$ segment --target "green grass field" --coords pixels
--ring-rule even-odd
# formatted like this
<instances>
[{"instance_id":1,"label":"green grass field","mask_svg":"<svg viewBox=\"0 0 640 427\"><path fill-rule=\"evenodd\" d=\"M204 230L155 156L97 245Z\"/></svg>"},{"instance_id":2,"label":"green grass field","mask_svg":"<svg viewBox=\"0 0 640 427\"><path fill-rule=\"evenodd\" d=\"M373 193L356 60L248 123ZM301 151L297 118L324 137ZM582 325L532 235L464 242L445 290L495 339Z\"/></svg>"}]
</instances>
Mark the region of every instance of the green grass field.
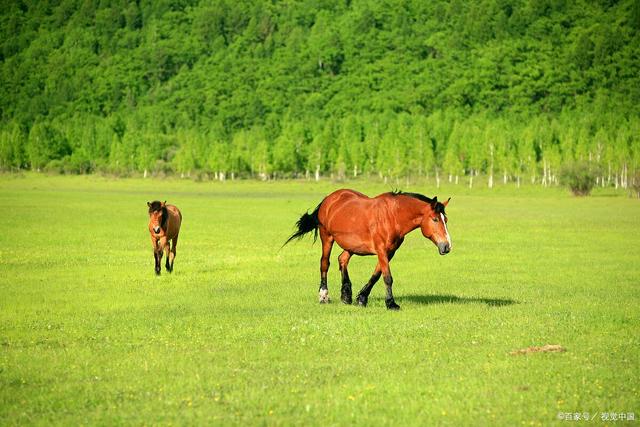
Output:
<instances>
[{"instance_id":1,"label":"green grass field","mask_svg":"<svg viewBox=\"0 0 640 427\"><path fill-rule=\"evenodd\" d=\"M575 425L558 419L558 413L589 413L593 424L602 424L602 414L632 413L640 419L640 309L640 202L610 190L597 192L590 198L574 198L562 189L497 187L494 191L454 186L439 189L439 198L453 196L447 212L454 250L444 258L417 230L409 236L391 264L399 313L385 310L383 282L376 284L366 309L339 303L338 247L334 247L328 283L333 304L317 304L320 246L308 238L279 250L302 212L315 206L327 192L347 185L373 195L392 189L377 183L252 182L200 183L183 180L122 179L0 175L0 425L115 425L150 424L249 425L546 425L554 422ZM154 275L145 203L155 198L180 206L184 220L173 274ZM357 289L369 278L376 261L372 257L354 257L349 272ZM511 355L510 351L548 344L562 345L567 352ZM412 184L401 189L435 195L434 187Z\"/></svg>"}]
</instances>

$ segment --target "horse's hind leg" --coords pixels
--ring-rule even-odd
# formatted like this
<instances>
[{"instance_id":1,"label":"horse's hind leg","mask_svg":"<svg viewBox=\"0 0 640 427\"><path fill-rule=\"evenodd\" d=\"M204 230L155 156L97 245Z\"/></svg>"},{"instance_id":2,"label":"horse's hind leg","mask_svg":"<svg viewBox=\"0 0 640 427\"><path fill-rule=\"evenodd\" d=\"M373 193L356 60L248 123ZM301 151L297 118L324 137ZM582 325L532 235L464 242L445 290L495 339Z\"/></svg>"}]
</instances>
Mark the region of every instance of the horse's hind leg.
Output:
<instances>
[{"instance_id":1,"label":"horse's hind leg","mask_svg":"<svg viewBox=\"0 0 640 427\"><path fill-rule=\"evenodd\" d=\"M343 251L338 259L342 278L341 296L341 300L346 304L352 304L352 285L349 276L347 267L352 254L347 251Z\"/></svg>"},{"instance_id":2,"label":"horse's hind leg","mask_svg":"<svg viewBox=\"0 0 640 427\"><path fill-rule=\"evenodd\" d=\"M328 233L324 227L320 226L320 235L322 243L322 254L320 264L321 281L319 291L319 303L329 303L329 298L327 280L327 274L330 263L330 256L334 240L332 236Z\"/></svg>"},{"instance_id":3,"label":"horse's hind leg","mask_svg":"<svg viewBox=\"0 0 640 427\"><path fill-rule=\"evenodd\" d=\"M178 239L178 235L172 240L171 244L171 248L169 253L168 254L167 259L167 263L166 267L169 272L173 272L174 261L176 254L176 248Z\"/></svg>"}]
</instances>

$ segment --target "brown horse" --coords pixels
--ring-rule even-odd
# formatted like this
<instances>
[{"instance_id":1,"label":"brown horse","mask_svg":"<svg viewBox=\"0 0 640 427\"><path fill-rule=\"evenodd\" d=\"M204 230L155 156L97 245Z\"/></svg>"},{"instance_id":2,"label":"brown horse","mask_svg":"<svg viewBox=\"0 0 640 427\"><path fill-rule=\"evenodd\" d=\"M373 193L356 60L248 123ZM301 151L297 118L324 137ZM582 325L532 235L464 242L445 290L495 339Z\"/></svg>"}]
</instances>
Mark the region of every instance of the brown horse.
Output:
<instances>
[{"instance_id":1,"label":"brown horse","mask_svg":"<svg viewBox=\"0 0 640 427\"><path fill-rule=\"evenodd\" d=\"M146 203L148 204L149 222L148 226L151 237L155 262L155 271L158 276L161 271L161 261L163 254L163 250L166 254L166 262L165 267L168 272L172 272L176 251L177 242L182 220L182 214L176 206L172 205L167 205L166 202L155 201Z\"/></svg>"},{"instance_id":2,"label":"brown horse","mask_svg":"<svg viewBox=\"0 0 640 427\"><path fill-rule=\"evenodd\" d=\"M446 223L445 209L450 199L443 203L437 201L437 196L432 199L420 194L399 192L385 193L373 198L349 189L342 189L329 194L311 214L306 213L296 222L297 230L285 243L285 244L314 230L314 242L319 232L322 244L322 255L320 263L321 282L319 292L320 303L328 302L327 274L332 247L335 241L343 250L338 259L342 277L341 300L347 304L352 304L352 290L347 268L351 255L377 255L378 261L373 274L367 284L362 288L357 296L358 305L366 306L372 289L382 274L386 287L386 305L388 309L397 310L401 307L394 301L392 290L393 281L389 267L389 263L402 243L406 234L420 227L423 235L436 245L441 255L449 253L452 246Z\"/></svg>"}]
</instances>

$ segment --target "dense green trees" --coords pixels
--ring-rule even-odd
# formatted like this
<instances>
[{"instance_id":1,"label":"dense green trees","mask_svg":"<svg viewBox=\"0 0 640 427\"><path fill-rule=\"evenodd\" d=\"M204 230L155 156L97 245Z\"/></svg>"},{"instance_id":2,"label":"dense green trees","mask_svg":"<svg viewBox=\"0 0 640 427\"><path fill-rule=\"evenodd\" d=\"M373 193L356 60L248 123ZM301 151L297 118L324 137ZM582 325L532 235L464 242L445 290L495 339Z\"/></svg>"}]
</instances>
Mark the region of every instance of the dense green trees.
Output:
<instances>
[{"instance_id":1,"label":"dense green trees","mask_svg":"<svg viewBox=\"0 0 640 427\"><path fill-rule=\"evenodd\" d=\"M4 2L0 18L0 168L4 170L29 169L82 173L101 171L123 174L175 173L185 176L203 172L220 179L239 176L272 177L331 175L335 177L379 176L385 180L417 175L473 184L473 177L484 173L490 182L534 182L554 185L562 163L583 159L599 166L598 185L625 185L640 167L640 3L636 0L608 1L500 0L454 1L373 0L304 2L162 0L158 1L90 0L20 1Z\"/></svg>"}]
</instances>

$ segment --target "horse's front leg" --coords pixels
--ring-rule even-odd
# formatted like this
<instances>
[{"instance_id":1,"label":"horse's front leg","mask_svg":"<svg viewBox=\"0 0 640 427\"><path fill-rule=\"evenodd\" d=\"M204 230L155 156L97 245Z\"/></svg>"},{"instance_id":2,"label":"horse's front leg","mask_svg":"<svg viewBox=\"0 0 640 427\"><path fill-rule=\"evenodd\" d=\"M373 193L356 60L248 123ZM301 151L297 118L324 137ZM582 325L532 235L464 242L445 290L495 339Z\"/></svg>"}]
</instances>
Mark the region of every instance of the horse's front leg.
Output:
<instances>
[{"instance_id":1,"label":"horse's front leg","mask_svg":"<svg viewBox=\"0 0 640 427\"><path fill-rule=\"evenodd\" d=\"M162 262L163 252L166 248L167 244L167 240L163 237L164 238L159 239L156 241L156 245L154 250L154 254L156 259L156 263L155 270L157 275L160 275Z\"/></svg>"},{"instance_id":2,"label":"horse's front leg","mask_svg":"<svg viewBox=\"0 0 640 427\"><path fill-rule=\"evenodd\" d=\"M155 266L154 268L155 270L156 275L159 275L161 270L160 265L160 261L158 257L158 240L156 240L152 235L151 239L153 251Z\"/></svg>"},{"instance_id":3,"label":"horse's front leg","mask_svg":"<svg viewBox=\"0 0 640 427\"><path fill-rule=\"evenodd\" d=\"M377 263L374 272L369 280L359 292L356 298L358 305L366 307L368 300L369 295L373 287L377 282L381 275L380 263Z\"/></svg>"},{"instance_id":4,"label":"horse's front leg","mask_svg":"<svg viewBox=\"0 0 640 427\"><path fill-rule=\"evenodd\" d=\"M158 252L156 248L154 248L155 272L157 276L161 274L161 262L162 252Z\"/></svg>"},{"instance_id":5,"label":"horse's front leg","mask_svg":"<svg viewBox=\"0 0 640 427\"><path fill-rule=\"evenodd\" d=\"M384 281L386 286L386 297L385 299L386 307L391 310L399 310L400 306L396 303L395 303L392 291L393 278L392 277L389 265L389 259L385 256L379 256L379 263Z\"/></svg>"},{"instance_id":6,"label":"horse's front leg","mask_svg":"<svg viewBox=\"0 0 640 427\"><path fill-rule=\"evenodd\" d=\"M164 248L164 255L166 256L165 265L166 270L170 273L172 272L170 259L171 251L171 241L169 240L168 239Z\"/></svg>"},{"instance_id":7,"label":"horse's front leg","mask_svg":"<svg viewBox=\"0 0 640 427\"><path fill-rule=\"evenodd\" d=\"M386 269L392 284L392 280L389 268L389 263L395 254L395 250L391 250L387 255L382 256L378 255L378 262L376 265L374 272L368 282L363 287L358 294L356 298L358 305L366 307L369 295L373 287L384 273L382 266L386 264ZM388 297L391 285L387 285L387 297ZM400 307L394 302L392 303L396 305L397 309ZM388 282L385 276L385 284ZM391 296L391 300L393 301L393 296ZM390 308L388 303L386 307Z\"/></svg>"}]
</instances>

